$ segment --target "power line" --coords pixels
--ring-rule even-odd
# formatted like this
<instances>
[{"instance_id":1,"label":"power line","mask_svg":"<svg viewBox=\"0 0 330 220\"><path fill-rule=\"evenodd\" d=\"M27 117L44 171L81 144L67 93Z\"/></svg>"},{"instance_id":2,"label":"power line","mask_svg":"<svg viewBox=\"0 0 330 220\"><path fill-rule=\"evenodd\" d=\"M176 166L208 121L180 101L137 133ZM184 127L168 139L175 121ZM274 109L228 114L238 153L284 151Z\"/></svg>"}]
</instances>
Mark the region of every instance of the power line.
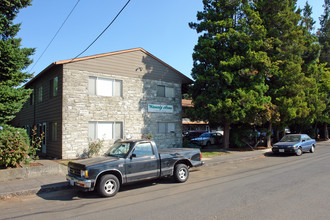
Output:
<instances>
[{"instance_id":1,"label":"power line","mask_svg":"<svg viewBox=\"0 0 330 220\"><path fill-rule=\"evenodd\" d=\"M60 31L68 19L71 15L74 10L80 1L80 0L77 1L77 2L72 9L62 24L53 37L45 49L39 57L32 67L28 72L29 72L33 69L44 54L47 50L51 44L54 40L57 35Z\"/></svg>"},{"instance_id":2,"label":"power line","mask_svg":"<svg viewBox=\"0 0 330 220\"><path fill-rule=\"evenodd\" d=\"M121 13L126 7L129 4L130 0L128 0L126 4L123 7L118 13L116 16L109 24L97 37L88 47L75 57L69 62L71 62L75 59L77 58L85 52L100 38L105 32L114 22Z\"/></svg>"}]
</instances>

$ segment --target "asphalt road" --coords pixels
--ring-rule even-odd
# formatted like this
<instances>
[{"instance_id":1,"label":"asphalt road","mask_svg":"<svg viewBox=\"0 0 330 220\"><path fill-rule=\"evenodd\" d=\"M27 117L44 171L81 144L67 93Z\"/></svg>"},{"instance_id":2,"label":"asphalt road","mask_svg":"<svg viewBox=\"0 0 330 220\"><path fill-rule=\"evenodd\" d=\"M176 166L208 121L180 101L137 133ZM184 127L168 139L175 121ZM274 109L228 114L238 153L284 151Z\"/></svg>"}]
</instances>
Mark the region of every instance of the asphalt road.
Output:
<instances>
[{"instance_id":1,"label":"asphalt road","mask_svg":"<svg viewBox=\"0 0 330 220\"><path fill-rule=\"evenodd\" d=\"M0 201L0 219L117 219L207 219L250 219L257 220L288 219L293 220L330 219L330 146L319 144L316 149L315 153L306 153L299 157L295 156L274 156L270 153L263 158L253 160L222 164L217 166L205 167L191 173L189 180L183 184L176 184L167 179L124 187L114 198L99 198L97 194L79 192L72 190L41 194L36 196L27 196Z\"/></svg>"}]
</instances>

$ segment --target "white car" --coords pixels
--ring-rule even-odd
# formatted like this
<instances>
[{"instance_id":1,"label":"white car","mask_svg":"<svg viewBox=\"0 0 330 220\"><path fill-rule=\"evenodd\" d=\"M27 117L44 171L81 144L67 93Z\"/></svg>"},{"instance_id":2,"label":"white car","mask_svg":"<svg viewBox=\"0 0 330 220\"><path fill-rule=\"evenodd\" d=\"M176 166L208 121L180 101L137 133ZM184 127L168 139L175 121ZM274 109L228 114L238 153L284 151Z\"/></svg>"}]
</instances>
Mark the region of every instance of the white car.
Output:
<instances>
[{"instance_id":1,"label":"white car","mask_svg":"<svg viewBox=\"0 0 330 220\"><path fill-rule=\"evenodd\" d=\"M191 143L202 146L208 146L221 143L222 139L222 134L220 133L214 132L210 132L208 133L203 133L200 137L192 139L191 142Z\"/></svg>"}]
</instances>

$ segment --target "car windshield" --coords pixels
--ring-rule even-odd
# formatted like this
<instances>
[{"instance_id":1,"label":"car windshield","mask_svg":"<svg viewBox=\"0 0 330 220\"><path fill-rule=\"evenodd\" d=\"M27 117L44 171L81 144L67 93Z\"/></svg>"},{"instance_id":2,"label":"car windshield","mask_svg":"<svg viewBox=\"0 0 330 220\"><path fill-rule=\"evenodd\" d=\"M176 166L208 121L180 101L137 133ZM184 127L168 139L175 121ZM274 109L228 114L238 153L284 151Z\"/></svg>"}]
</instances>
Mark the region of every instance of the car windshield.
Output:
<instances>
[{"instance_id":1,"label":"car windshield","mask_svg":"<svg viewBox=\"0 0 330 220\"><path fill-rule=\"evenodd\" d=\"M300 140L300 135L287 135L289 136L285 136L279 141L282 142L299 142Z\"/></svg>"},{"instance_id":2,"label":"car windshield","mask_svg":"<svg viewBox=\"0 0 330 220\"><path fill-rule=\"evenodd\" d=\"M115 143L108 151L106 155L111 156L119 157L120 158L124 158L126 156L130 149L131 145L131 143L127 142L117 142L119 143Z\"/></svg>"},{"instance_id":3,"label":"car windshield","mask_svg":"<svg viewBox=\"0 0 330 220\"><path fill-rule=\"evenodd\" d=\"M199 137L210 137L210 133L204 133Z\"/></svg>"}]
</instances>

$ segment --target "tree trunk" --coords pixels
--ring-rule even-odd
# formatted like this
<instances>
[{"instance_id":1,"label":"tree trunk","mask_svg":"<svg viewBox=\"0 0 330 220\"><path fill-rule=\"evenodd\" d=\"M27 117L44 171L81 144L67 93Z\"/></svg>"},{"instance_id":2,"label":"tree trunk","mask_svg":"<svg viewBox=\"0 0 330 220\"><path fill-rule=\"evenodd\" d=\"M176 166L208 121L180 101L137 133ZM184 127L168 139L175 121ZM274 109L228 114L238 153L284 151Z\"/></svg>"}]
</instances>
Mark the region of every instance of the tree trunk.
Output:
<instances>
[{"instance_id":1,"label":"tree trunk","mask_svg":"<svg viewBox=\"0 0 330 220\"><path fill-rule=\"evenodd\" d=\"M329 138L328 125L327 123L324 123L324 136L325 140L328 140Z\"/></svg>"},{"instance_id":2,"label":"tree trunk","mask_svg":"<svg viewBox=\"0 0 330 220\"><path fill-rule=\"evenodd\" d=\"M230 122L228 122L226 121L224 125L224 144L223 142L224 149L228 149L229 147L229 143L230 127Z\"/></svg>"},{"instance_id":3,"label":"tree trunk","mask_svg":"<svg viewBox=\"0 0 330 220\"><path fill-rule=\"evenodd\" d=\"M269 125L267 134L270 134L267 136L267 140L266 147L268 148L272 147L271 143L272 129L272 124L273 123L269 122Z\"/></svg>"},{"instance_id":4,"label":"tree trunk","mask_svg":"<svg viewBox=\"0 0 330 220\"><path fill-rule=\"evenodd\" d=\"M316 123L315 121L314 131L314 135L316 140L320 139L319 138L318 125L317 121Z\"/></svg>"},{"instance_id":5,"label":"tree trunk","mask_svg":"<svg viewBox=\"0 0 330 220\"><path fill-rule=\"evenodd\" d=\"M276 130L276 141L277 143L280 139L279 132L279 130Z\"/></svg>"}]
</instances>

